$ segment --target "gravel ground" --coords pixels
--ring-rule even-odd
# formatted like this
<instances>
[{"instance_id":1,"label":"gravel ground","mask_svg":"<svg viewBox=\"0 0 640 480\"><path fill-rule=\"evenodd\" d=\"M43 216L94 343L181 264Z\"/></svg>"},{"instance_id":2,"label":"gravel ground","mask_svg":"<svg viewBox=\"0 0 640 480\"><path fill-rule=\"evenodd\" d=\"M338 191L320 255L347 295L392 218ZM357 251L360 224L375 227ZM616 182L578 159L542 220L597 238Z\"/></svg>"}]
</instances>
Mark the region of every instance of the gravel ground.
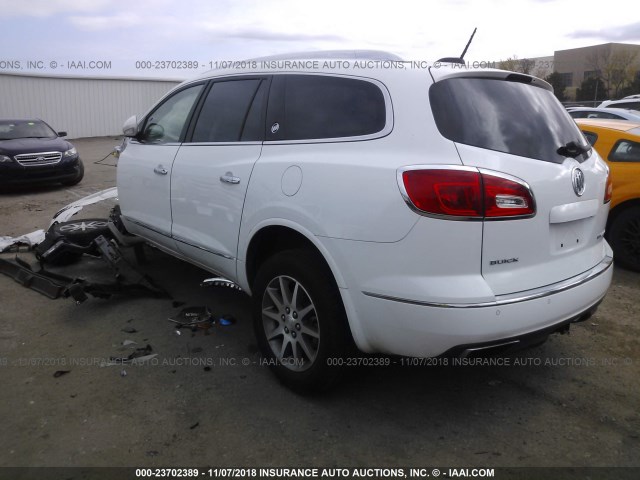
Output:
<instances>
[{"instance_id":1,"label":"gravel ground","mask_svg":"<svg viewBox=\"0 0 640 480\"><path fill-rule=\"evenodd\" d=\"M640 360L639 321L640 275L616 267L611 290L595 316L571 329L570 335L553 335L546 344L505 359L502 366L475 365L407 367L397 363L388 367L362 368L351 373L342 387L329 395L301 397L280 386L260 359L251 330L248 299L240 292L198 286L208 273L147 248L149 263L142 268L170 293L173 299L127 298L91 299L77 307L70 299L50 300L0 275L0 414L4 433L0 438L0 467L33 466L124 466L355 467L376 466L591 467L640 466ZM78 198L115 185L115 167L93 163L105 157L118 141L112 138L93 138L74 141L86 165L86 180L74 187L40 187L0 194L0 235L17 235L45 227L56 210ZM209 306L215 314L233 314L238 323L195 332L182 329L180 336L168 319L186 306ZM157 357L141 365L99 366L110 357L124 357L148 344ZM94 260L75 267L81 275L107 274L102 263ZM105 216L106 205L85 208L78 216ZM127 339L137 344L122 346Z\"/></svg>"}]
</instances>

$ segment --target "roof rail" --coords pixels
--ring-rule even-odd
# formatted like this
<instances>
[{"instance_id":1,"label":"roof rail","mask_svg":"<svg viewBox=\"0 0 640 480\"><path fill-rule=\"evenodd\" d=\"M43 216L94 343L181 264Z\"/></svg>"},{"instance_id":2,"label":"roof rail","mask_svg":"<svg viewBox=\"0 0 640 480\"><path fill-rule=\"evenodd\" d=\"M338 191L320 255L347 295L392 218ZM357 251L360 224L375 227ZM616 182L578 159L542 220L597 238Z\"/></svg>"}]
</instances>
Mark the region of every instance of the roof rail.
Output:
<instances>
[{"instance_id":1,"label":"roof rail","mask_svg":"<svg viewBox=\"0 0 640 480\"><path fill-rule=\"evenodd\" d=\"M401 57L391 53L377 50L321 50L319 51L313 51L286 53L249 59L249 61L284 60L294 60L327 59L351 59L374 60L399 61L404 61Z\"/></svg>"}]
</instances>

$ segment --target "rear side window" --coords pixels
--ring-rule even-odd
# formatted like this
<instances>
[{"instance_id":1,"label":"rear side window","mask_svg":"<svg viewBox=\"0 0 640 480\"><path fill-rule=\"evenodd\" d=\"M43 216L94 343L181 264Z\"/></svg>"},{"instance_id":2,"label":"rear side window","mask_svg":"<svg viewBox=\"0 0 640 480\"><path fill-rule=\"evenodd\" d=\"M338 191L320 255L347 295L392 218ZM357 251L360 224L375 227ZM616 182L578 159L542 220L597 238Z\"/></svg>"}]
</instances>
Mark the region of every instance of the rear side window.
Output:
<instances>
[{"instance_id":1,"label":"rear side window","mask_svg":"<svg viewBox=\"0 0 640 480\"><path fill-rule=\"evenodd\" d=\"M349 78L315 75L278 75L274 77L269 103L269 109L267 125L267 140L292 140L323 139L360 136L377 133L384 129L386 121L386 112L384 95L378 86L368 81Z\"/></svg>"},{"instance_id":2,"label":"rear side window","mask_svg":"<svg viewBox=\"0 0 640 480\"><path fill-rule=\"evenodd\" d=\"M613 104L605 106L607 107L605 108L619 108L636 110L640 110L640 101L631 101L627 102L617 102Z\"/></svg>"},{"instance_id":3,"label":"rear side window","mask_svg":"<svg viewBox=\"0 0 640 480\"><path fill-rule=\"evenodd\" d=\"M435 83L430 88L430 102L438 129L443 136L455 142L549 162L561 163L567 158L556 152L561 147L572 141L585 148L590 149L578 127L552 93L542 88L519 82L496 79L476 78L452 78Z\"/></svg>"},{"instance_id":4,"label":"rear side window","mask_svg":"<svg viewBox=\"0 0 640 480\"><path fill-rule=\"evenodd\" d=\"M262 95L255 101L262 79L257 79L221 81L213 84L204 102L193 131L192 142L231 142L261 140L262 129L260 128L261 106ZM259 104L254 107L255 102Z\"/></svg>"},{"instance_id":5,"label":"rear side window","mask_svg":"<svg viewBox=\"0 0 640 480\"><path fill-rule=\"evenodd\" d=\"M609 161L618 162L640 162L640 143L627 140L619 140L614 146L608 158Z\"/></svg>"},{"instance_id":6,"label":"rear side window","mask_svg":"<svg viewBox=\"0 0 640 480\"><path fill-rule=\"evenodd\" d=\"M598 135L595 133L587 131L583 131L583 133L590 145L595 146L596 140L597 142Z\"/></svg>"}]
</instances>

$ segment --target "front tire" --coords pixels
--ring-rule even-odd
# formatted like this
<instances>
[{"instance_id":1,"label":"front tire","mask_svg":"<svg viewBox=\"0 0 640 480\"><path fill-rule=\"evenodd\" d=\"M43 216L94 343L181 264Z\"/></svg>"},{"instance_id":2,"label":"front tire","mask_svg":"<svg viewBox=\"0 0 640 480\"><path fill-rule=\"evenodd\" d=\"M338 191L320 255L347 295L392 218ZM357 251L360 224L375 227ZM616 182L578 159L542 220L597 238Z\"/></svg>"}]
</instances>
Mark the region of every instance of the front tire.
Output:
<instances>
[{"instance_id":1,"label":"front tire","mask_svg":"<svg viewBox=\"0 0 640 480\"><path fill-rule=\"evenodd\" d=\"M636 206L625 210L616 217L610 227L609 235L608 235L614 254L614 259L617 264L631 270L640 272L640 207Z\"/></svg>"},{"instance_id":2,"label":"front tire","mask_svg":"<svg viewBox=\"0 0 640 480\"><path fill-rule=\"evenodd\" d=\"M350 334L342 300L333 276L325 262L314 252L307 249L296 249L278 253L266 260L257 273L253 289L253 314L255 334L265 361L283 384L296 391L305 392L326 390L335 384L341 375L343 359L350 346Z\"/></svg>"}]
</instances>

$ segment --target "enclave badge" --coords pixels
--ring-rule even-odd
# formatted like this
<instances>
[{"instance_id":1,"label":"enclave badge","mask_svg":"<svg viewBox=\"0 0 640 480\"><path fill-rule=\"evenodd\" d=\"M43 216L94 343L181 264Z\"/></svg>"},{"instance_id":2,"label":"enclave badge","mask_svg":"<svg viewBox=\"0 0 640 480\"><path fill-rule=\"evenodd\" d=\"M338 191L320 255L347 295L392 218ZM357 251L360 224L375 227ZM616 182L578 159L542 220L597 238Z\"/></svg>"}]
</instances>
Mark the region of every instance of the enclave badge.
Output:
<instances>
[{"instance_id":1,"label":"enclave badge","mask_svg":"<svg viewBox=\"0 0 640 480\"><path fill-rule=\"evenodd\" d=\"M574 168L572 172L572 183L575 194L580 197L584 194L585 188L585 179L583 171L579 168Z\"/></svg>"}]
</instances>

